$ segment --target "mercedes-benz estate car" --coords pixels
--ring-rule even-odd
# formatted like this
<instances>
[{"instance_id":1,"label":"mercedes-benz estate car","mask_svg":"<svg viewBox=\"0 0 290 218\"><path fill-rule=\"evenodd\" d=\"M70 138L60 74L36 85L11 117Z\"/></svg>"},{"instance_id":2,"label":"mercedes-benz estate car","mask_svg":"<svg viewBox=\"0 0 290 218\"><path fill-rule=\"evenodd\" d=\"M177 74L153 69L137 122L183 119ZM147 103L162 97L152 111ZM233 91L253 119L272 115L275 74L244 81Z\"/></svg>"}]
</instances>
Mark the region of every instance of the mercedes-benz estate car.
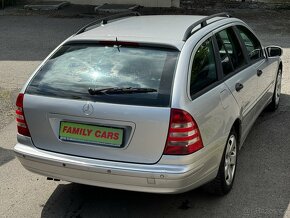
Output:
<instances>
[{"instance_id":1,"label":"mercedes-benz estate car","mask_svg":"<svg viewBox=\"0 0 290 218\"><path fill-rule=\"evenodd\" d=\"M96 21L86 26L65 41L50 54L33 74L21 91L17 99L17 113L18 141L14 149L22 165L28 170L49 178L102 187L144 192L161 193L181 193L203 185L211 192L223 195L231 191L236 173L238 152L257 117L265 107L275 110L279 106L282 73L281 48L275 46L263 47L255 34L247 24L240 20L223 13L210 16L193 16L173 15L140 16L135 12L116 15Z\"/></svg>"}]
</instances>

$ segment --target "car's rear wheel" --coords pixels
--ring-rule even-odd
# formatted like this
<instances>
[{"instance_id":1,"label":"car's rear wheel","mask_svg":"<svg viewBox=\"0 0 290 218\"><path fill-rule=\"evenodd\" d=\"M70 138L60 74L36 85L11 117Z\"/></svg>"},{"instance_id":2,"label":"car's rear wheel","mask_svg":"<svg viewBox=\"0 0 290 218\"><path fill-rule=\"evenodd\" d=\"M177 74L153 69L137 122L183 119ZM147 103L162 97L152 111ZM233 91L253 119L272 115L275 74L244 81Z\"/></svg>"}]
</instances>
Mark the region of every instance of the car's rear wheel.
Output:
<instances>
[{"instance_id":1,"label":"car's rear wheel","mask_svg":"<svg viewBox=\"0 0 290 218\"><path fill-rule=\"evenodd\" d=\"M220 195L224 195L228 193L232 188L236 172L237 160L238 146L236 130L232 129L229 136L224 150L223 155L219 168L218 174L216 178L205 186L206 191L210 193Z\"/></svg>"},{"instance_id":2,"label":"car's rear wheel","mask_svg":"<svg viewBox=\"0 0 290 218\"><path fill-rule=\"evenodd\" d=\"M282 70L283 69L279 68L276 79L275 88L271 103L269 104L269 108L271 111L275 111L278 107L280 102L281 89L282 79Z\"/></svg>"}]
</instances>

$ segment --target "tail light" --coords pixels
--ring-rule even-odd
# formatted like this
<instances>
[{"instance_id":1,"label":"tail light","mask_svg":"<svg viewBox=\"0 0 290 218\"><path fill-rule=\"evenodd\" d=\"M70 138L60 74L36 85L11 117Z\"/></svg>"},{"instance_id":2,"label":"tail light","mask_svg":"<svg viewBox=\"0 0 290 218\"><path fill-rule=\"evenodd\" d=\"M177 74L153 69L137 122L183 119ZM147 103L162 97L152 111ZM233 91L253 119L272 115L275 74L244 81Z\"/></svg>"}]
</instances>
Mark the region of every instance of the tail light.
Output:
<instances>
[{"instance_id":1,"label":"tail light","mask_svg":"<svg viewBox=\"0 0 290 218\"><path fill-rule=\"evenodd\" d=\"M18 132L19 134L30 137L30 133L26 122L23 110L23 106L24 94L20 93L17 98L16 103L17 108L16 113L16 120Z\"/></svg>"},{"instance_id":2,"label":"tail light","mask_svg":"<svg viewBox=\"0 0 290 218\"><path fill-rule=\"evenodd\" d=\"M184 155L193 153L203 148L203 144L199 129L196 123L190 114L185 111L178 109L171 109L171 113L169 130L165 149L163 154L170 155Z\"/></svg>"}]
</instances>

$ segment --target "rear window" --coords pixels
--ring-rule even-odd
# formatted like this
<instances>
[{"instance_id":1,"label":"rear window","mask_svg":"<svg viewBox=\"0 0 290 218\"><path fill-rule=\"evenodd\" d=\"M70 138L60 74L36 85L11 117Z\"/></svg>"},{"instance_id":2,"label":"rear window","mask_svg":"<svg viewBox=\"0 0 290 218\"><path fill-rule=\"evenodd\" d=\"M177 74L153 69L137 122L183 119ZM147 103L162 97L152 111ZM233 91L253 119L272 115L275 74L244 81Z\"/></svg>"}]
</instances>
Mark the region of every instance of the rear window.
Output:
<instances>
[{"instance_id":1,"label":"rear window","mask_svg":"<svg viewBox=\"0 0 290 218\"><path fill-rule=\"evenodd\" d=\"M120 104L155 106L166 107L170 105L170 99L173 76L178 55L178 51L167 49L147 47L140 47L108 45L76 44L71 45L65 45L58 50L37 73L30 83L27 88L26 93L30 94L61 98L85 100L89 100L97 102L104 102ZM98 90L109 88L140 89L144 90L149 89L155 91L145 92L104 92L93 95L89 93L89 89Z\"/></svg>"}]
</instances>

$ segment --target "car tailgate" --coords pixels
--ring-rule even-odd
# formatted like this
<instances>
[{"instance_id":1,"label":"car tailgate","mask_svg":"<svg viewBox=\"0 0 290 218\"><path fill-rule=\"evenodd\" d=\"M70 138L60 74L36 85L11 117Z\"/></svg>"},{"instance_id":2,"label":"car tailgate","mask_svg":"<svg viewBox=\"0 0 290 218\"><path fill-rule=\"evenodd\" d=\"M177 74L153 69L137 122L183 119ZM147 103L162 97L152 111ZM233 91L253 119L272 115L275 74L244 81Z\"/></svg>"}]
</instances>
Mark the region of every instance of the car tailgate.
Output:
<instances>
[{"instance_id":1,"label":"car tailgate","mask_svg":"<svg viewBox=\"0 0 290 218\"><path fill-rule=\"evenodd\" d=\"M158 162L162 155L165 146L167 135L170 116L170 108L166 107L160 107L138 106L84 101L40 96L26 94L24 100L24 113L34 145L40 149L66 154L91 158L116 161L152 164ZM121 140L115 144L110 142L114 133L122 135ZM94 136L103 137L101 141L87 141L85 137L89 135L89 131L92 140ZM73 127L78 127L78 131L73 132ZM108 142L103 138L109 138ZM79 138L73 137L77 134ZM66 134L71 134L69 138ZM111 136L108 132L112 131Z\"/></svg>"}]
</instances>

